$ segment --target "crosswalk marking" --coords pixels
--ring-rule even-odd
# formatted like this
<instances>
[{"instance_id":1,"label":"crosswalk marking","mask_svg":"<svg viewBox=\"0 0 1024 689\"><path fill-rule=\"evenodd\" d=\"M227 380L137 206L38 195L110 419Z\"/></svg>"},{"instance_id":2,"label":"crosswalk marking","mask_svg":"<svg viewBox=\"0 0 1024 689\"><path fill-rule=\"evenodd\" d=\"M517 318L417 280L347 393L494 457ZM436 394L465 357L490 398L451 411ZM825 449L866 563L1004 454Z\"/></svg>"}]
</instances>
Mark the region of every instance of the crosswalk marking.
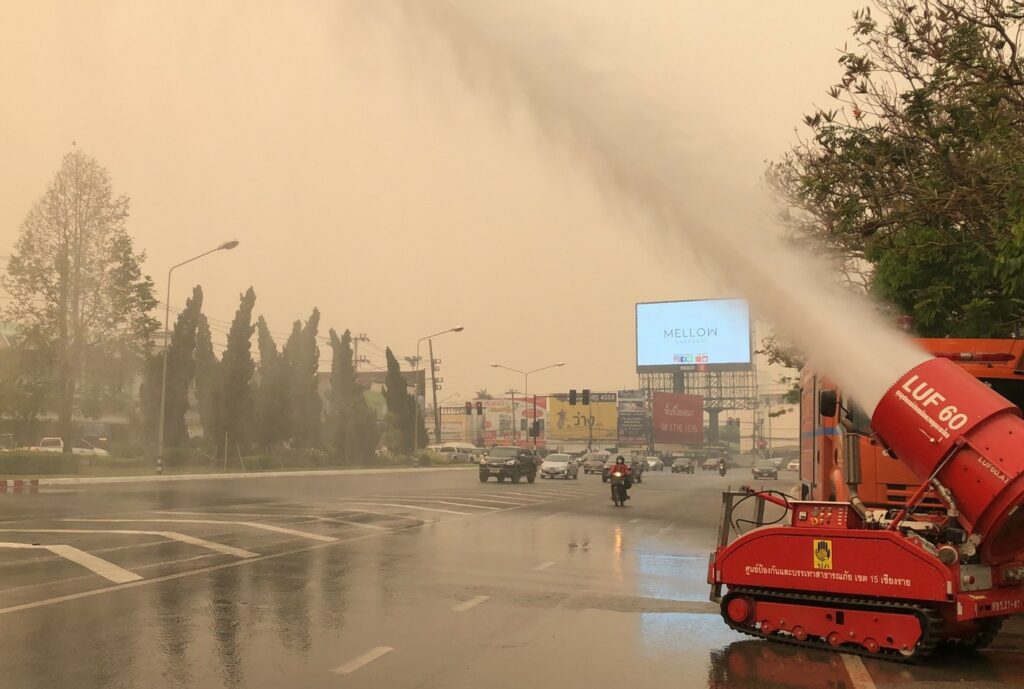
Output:
<instances>
[{"instance_id":1,"label":"crosswalk marking","mask_svg":"<svg viewBox=\"0 0 1024 689\"><path fill-rule=\"evenodd\" d=\"M154 519L147 518L141 519L108 519L73 518L61 520L70 522L111 523L143 523L147 522L168 523L213 524L228 524L241 526L325 542L335 542L337 538L320 534L268 524L246 521L223 520L187 519L158 518Z\"/></svg>"}]
</instances>

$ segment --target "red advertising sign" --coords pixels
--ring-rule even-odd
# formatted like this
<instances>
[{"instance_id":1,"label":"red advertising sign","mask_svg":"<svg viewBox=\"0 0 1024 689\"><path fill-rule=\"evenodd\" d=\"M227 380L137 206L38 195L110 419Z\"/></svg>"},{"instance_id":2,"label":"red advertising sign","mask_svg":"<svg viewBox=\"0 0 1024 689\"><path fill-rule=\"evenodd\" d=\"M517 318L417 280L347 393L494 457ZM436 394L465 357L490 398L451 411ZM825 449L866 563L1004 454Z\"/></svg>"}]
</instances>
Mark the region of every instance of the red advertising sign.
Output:
<instances>
[{"instance_id":1,"label":"red advertising sign","mask_svg":"<svg viewBox=\"0 0 1024 689\"><path fill-rule=\"evenodd\" d=\"M655 392L653 402L653 424L654 438L656 442L699 443L703 442L703 398L697 395Z\"/></svg>"}]
</instances>

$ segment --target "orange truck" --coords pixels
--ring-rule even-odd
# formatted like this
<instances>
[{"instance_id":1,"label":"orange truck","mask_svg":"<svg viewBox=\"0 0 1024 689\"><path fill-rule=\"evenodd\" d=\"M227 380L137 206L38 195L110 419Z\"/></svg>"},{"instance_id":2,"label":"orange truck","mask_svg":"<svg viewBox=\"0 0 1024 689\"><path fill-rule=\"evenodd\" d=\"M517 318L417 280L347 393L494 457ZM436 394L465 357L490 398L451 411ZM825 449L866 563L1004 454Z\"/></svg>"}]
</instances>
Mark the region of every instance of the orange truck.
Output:
<instances>
[{"instance_id":1,"label":"orange truck","mask_svg":"<svg viewBox=\"0 0 1024 689\"><path fill-rule=\"evenodd\" d=\"M825 378L806 366L801 373L800 432L800 489L802 499L827 501L846 501L858 499L870 507L898 507L904 505L921 483L905 464L886 455L881 447L872 437L867 415ZM1024 340L1008 339L939 339L917 338L918 345L935 356L949 359L1024 410ZM937 498L928 495L921 506L942 506Z\"/></svg>"}]
</instances>

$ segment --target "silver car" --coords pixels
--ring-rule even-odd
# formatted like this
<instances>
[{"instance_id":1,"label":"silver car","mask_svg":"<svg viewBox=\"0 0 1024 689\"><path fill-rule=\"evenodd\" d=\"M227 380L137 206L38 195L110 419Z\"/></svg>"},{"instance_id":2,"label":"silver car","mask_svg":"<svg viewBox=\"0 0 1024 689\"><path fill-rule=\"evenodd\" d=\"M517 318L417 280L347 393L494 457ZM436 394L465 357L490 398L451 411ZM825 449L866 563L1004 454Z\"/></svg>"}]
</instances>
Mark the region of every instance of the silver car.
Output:
<instances>
[{"instance_id":1,"label":"silver car","mask_svg":"<svg viewBox=\"0 0 1024 689\"><path fill-rule=\"evenodd\" d=\"M577 460L568 454L557 453L548 455L543 461L540 474L542 478L551 478L578 479L579 467Z\"/></svg>"}]
</instances>

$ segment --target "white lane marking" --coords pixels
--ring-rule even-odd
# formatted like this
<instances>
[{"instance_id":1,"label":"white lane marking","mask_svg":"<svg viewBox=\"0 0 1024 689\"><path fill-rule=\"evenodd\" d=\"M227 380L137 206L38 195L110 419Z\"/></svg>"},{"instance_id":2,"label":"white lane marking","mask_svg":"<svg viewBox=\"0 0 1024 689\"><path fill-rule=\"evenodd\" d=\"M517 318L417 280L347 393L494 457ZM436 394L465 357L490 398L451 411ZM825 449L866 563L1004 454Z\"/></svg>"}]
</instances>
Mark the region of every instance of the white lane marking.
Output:
<instances>
[{"instance_id":1,"label":"white lane marking","mask_svg":"<svg viewBox=\"0 0 1024 689\"><path fill-rule=\"evenodd\" d=\"M357 670L390 652L394 650L392 647L380 646L369 651L332 670L333 674L349 674Z\"/></svg>"},{"instance_id":2,"label":"white lane marking","mask_svg":"<svg viewBox=\"0 0 1024 689\"><path fill-rule=\"evenodd\" d=\"M484 595L480 595L456 605L452 607L452 610L458 612L465 612L485 602L490 599L490 596Z\"/></svg>"},{"instance_id":3,"label":"white lane marking","mask_svg":"<svg viewBox=\"0 0 1024 689\"><path fill-rule=\"evenodd\" d=\"M463 516L473 514L469 512L458 511L436 508L431 508L420 506L403 504L375 502L359 501L355 501L349 504L377 506L380 507L388 507L408 509L413 509L425 511L459 515ZM347 500L344 498L339 498L339 500Z\"/></svg>"},{"instance_id":4,"label":"white lane marking","mask_svg":"<svg viewBox=\"0 0 1024 689\"><path fill-rule=\"evenodd\" d=\"M632 523L636 523L640 521L640 518L634 518L629 520L631 524Z\"/></svg>"},{"instance_id":5,"label":"white lane marking","mask_svg":"<svg viewBox=\"0 0 1024 689\"><path fill-rule=\"evenodd\" d=\"M0 543L0 548L41 549L75 563L114 583L124 583L141 580L141 576L100 558L68 545L38 545L18 543Z\"/></svg>"},{"instance_id":6,"label":"white lane marking","mask_svg":"<svg viewBox=\"0 0 1024 689\"><path fill-rule=\"evenodd\" d=\"M143 523L147 522L166 523L211 524L228 524L241 526L325 542L337 541L336 537L328 536L289 528L249 521L219 520L153 518L139 519L107 519L73 518L61 520L66 522L127 523Z\"/></svg>"},{"instance_id":7,"label":"white lane marking","mask_svg":"<svg viewBox=\"0 0 1024 689\"><path fill-rule=\"evenodd\" d=\"M254 518L269 518L273 519L290 518L305 518L321 522L347 525L382 531L389 531L390 529L379 525L356 521L311 514L295 515L278 513L274 514L260 513L225 513L182 511L175 512L171 511L154 511L153 514L184 515L201 515L227 517L236 516Z\"/></svg>"},{"instance_id":8,"label":"white lane marking","mask_svg":"<svg viewBox=\"0 0 1024 689\"><path fill-rule=\"evenodd\" d=\"M244 559L258 557L257 553L176 532L164 531L132 530L112 530L104 529L100 530L86 529L0 529L0 532L31 533L52 533L140 535L161 536L165 538L212 550Z\"/></svg>"},{"instance_id":9,"label":"white lane marking","mask_svg":"<svg viewBox=\"0 0 1024 689\"><path fill-rule=\"evenodd\" d=\"M538 571L542 571L547 569L556 564L555 561L546 561L532 568L533 570Z\"/></svg>"},{"instance_id":10,"label":"white lane marking","mask_svg":"<svg viewBox=\"0 0 1024 689\"><path fill-rule=\"evenodd\" d=\"M521 506L529 504L534 504L534 501L525 501L515 498L507 499L480 498L460 496L437 496L439 497L448 499L487 503L500 505Z\"/></svg>"},{"instance_id":11,"label":"white lane marking","mask_svg":"<svg viewBox=\"0 0 1024 689\"><path fill-rule=\"evenodd\" d=\"M420 498L398 497L380 499L390 499L399 500L404 502L431 503L447 505L451 506L472 508L484 510L498 510L503 508L497 507L473 504L462 502L457 502L447 501L443 499L431 498Z\"/></svg>"},{"instance_id":12,"label":"white lane marking","mask_svg":"<svg viewBox=\"0 0 1024 689\"><path fill-rule=\"evenodd\" d=\"M861 658L858 656L846 654L841 654L844 663L854 689L877 689L875 684Z\"/></svg>"}]
</instances>

